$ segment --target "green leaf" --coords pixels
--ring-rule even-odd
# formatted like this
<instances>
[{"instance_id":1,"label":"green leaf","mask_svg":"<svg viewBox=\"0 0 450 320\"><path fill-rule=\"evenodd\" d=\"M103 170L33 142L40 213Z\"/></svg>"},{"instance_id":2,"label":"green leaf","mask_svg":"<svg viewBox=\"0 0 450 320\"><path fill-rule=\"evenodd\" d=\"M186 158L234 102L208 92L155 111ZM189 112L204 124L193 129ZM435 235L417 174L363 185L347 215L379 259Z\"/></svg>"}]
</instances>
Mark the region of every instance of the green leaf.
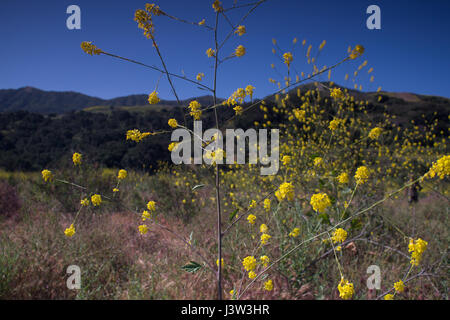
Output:
<instances>
[{"instance_id":1,"label":"green leaf","mask_svg":"<svg viewBox=\"0 0 450 320\"><path fill-rule=\"evenodd\" d=\"M202 188L206 185L202 184L198 184L200 185L196 185L192 188L192 192L193 191L197 189Z\"/></svg>"},{"instance_id":2,"label":"green leaf","mask_svg":"<svg viewBox=\"0 0 450 320\"><path fill-rule=\"evenodd\" d=\"M323 213L319 215L320 220L321 218L322 223L330 224L330 219L328 214L327 213Z\"/></svg>"},{"instance_id":3,"label":"green leaf","mask_svg":"<svg viewBox=\"0 0 450 320\"><path fill-rule=\"evenodd\" d=\"M194 273L198 271L204 267L200 264L194 261L189 261L191 262L187 264L182 267L181 267L184 271L192 273Z\"/></svg>"},{"instance_id":4,"label":"green leaf","mask_svg":"<svg viewBox=\"0 0 450 320\"><path fill-rule=\"evenodd\" d=\"M230 223L234 218L239 210L240 209L235 209L231 214L230 212L229 218Z\"/></svg>"}]
</instances>

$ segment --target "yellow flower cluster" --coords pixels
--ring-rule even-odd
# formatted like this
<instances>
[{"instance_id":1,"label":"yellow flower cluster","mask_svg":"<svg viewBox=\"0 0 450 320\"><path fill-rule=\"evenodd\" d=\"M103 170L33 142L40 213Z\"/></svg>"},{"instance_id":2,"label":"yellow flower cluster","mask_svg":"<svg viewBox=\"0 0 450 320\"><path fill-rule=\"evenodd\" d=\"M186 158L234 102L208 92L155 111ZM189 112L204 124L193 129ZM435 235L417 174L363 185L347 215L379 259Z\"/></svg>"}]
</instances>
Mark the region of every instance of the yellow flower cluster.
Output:
<instances>
[{"instance_id":1,"label":"yellow flower cluster","mask_svg":"<svg viewBox=\"0 0 450 320\"><path fill-rule=\"evenodd\" d=\"M255 215L251 214L250 213L247 217L248 222L253 225L255 223L256 217Z\"/></svg>"},{"instance_id":2,"label":"yellow flower cluster","mask_svg":"<svg viewBox=\"0 0 450 320\"><path fill-rule=\"evenodd\" d=\"M345 172L341 173L337 178L339 183L344 184L349 182L349 177L347 173Z\"/></svg>"},{"instance_id":3,"label":"yellow flower cluster","mask_svg":"<svg viewBox=\"0 0 450 320\"><path fill-rule=\"evenodd\" d=\"M394 287L396 292L399 293L403 292L405 288L404 284L402 280L398 280L400 281L394 283Z\"/></svg>"},{"instance_id":4,"label":"yellow flower cluster","mask_svg":"<svg viewBox=\"0 0 450 320\"><path fill-rule=\"evenodd\" d=\"M152 19L152 15L159 16L157 15L163 14L163 10L162 12L157 5L153 4L146 4L145 10L139 9L135 11L134 22L135 20L138 24L138 28L143 29L144 31L144 35L148 38L152 38L153 40L154 27Z\"/></svg>"},{"instance_id":5,"label":"yellow flower cluster","mask_svg":"<svg viewBox=\"0 0 450 320\"><path fill-rule=\"evenodd\" d=\"M202 81L203 77L205 76L204 73L198 73L196 77L197 81Z\"/></svg>"},{"instance_id":6,"label":"yellow flower cluster","mask_svg":"<svg viewBox=\"0 0 450 320\"><path fill-rule=\"evenodd\" d=\"M369 133L369 138L373 140L377 140L382 132L382 129L378 127L376 127L372 129Z\"/></svg>"},{"instance_id":7,"label":"yellow flower cluster","mask_svg":"<svg viewBox=\"0 0 450 320\"><path fill-rule=\"evenodd\" d=\"M246 51L245 47L241 45L239 45L235 50L235 56L239 57L243 57L241 56L245 55Z\"/></svg>"},{"instance_id":8,"label":"yellow flower cluster","mask_svg":"<svg viewBox=\"0 0 450 320\"><path fill-rule=\"evenodd\" d=\"M238 88L235 92L231 93L233 94L223 103L229 106L231 105L235 105L238 103L236 102L243 103L246 96L246 91L242 88Z\"/></svg>"},{"instance_id":9,"label":"yellow flower cluster","mask_svg":"<svg viewBox=\"0 0 450 320\"><path fill-rule=\"evenodd\" d=\"M157 104L160 100L158 96L157 95L156 89L155 91L151 92L149 95L148 100L149 104Z\"/></svg>"},{"instance_id":10,"label":"yellow flower cluster","mask_svg":"<svg viewBox=\"0 0 450 320\"><path fill-rule=\"evenodd\" d=\"M169 144L168 149L170 152L175 151L176 151L177 148L179 143L177 142L173 142Z\"/></svg>"},{"instance_id":11,"label":"yellow flower cluster","mask_svg":"<svg viewBox=\"0 0 450 320\"><path fill-rule=\"evenodd\" d=\"M255 87L251 85L247 85L245 89L245 94L250 97L251 100L252 98Z\"/></svg>"},{"instance_id":12,"label":"yellow flower cluster","mask_svg":"<svg viewBox=\"0 0 450 320\"><path fill-rule=\"evenodd\" d=\"M284 199L286 198L290 201L292 201L294 197L294 186L291 184L293 183L285 182L279 186L279 188L275 193L275 195L280 202Z\"/></svg>"},{"instance_id":13,"label":"yellow flower cluster","mask_svg":"<svg viewBox=\"0 0 450 320\"><path fill-rule=\"evenodd\" d=\"M316 157L314 160L314 166L318 167L322 165L323 165L323 158L321 157Z\"/></svg>"},{"instance_id":14,"label":"yellow flower cluster","mask_svg":"<svg viewBox=\"0 0 450 320\"><path fill-rule=\"evenodd\" d=\"M370 172L368 168L364 166L359 166L361 167L358 167L354 176L357 184L363 184L367 182L370 175Z\"/></svg>"},{"instance_id":15,"label":"yellow flower cluster","mask_svg":"<svg viewBox=\"0 0 450 320\"><path fill-rule=\"evenodd\" d=\"M324 211L327 207L331 206L331 202L327 194L325 193L318 193L311 196L310 202L314 210L320 213Z\"/></svg>"},{"instance_id":16,"label":"yellow flower cluster","mask_svg":"<svg viewBox=\"0 0 450 320\"><path fill-rule=\"evenodd\" d=\"M291 156L286 155L282 157L282 164L285 166L289 164L291 162L292 158Z\"/></svg>"},{"instance_id":17,"label":"yellow flower cluster","mask_svg":"<svg viewBox=\"0 0 450 320\"><path fill-rule=\"evenodd\" d=\"M339 296L343 299L347 300L349 299L353 296L354 292L354 288L353 284L343 278L341 278L341 280L338 286Z\"/></svg>"},{"instance_id":18,"label":"yellow flower cluster","mask_svg":"<svg viewBox=\"0 0 450 320\"><path fill-rule=\"evenodd\" d=\"M442 157L432 164L432 166L428 172L425 176L431 178L435 178L433 177L437 176L441 179L445 179L443 178L450 175L450 155L447 155Z\"/></svg>"},{"instance_id":19,"label":"yellow flower cluster","mask_svg":"<svg viewBox=\"0 0 450 320\"><path fill-rule=\"evenodd\" d=\"M169 118L168 124L170 127L175 128L178 126L178 123L176 119L172 118L170 120Z\"/></svg>"},{"instance_id":20,"label":"yellow flower cluster","mask_svg":"<svg viewBox=\"0 0 450 320\"><path fill-rule=\"evenodd\" d=\"M221 258L221 267L223 270L224 266L224 260L225 259ZM216 265L219 266L219 259L216 260Z\"/></svg>"},{"instance_id":21,"label":"yellow flower cluster","mask_svg":"<svg viewBox=\"0 0 450 320\"><path fill-rule=\"evenodd\" d=\"M121 180L125 179L127 176L127 171L123 169L121 169L120 171L119 169L118 175L118 179Z\"/></svg>"},{"instance_id":22,"label":"yellow flower cluster","mask_svg":"<svg viewBox=\"0 0 450 320\"><path fill-rule=\"evenodd\" d=\"M145 210L144 210L142 214L142 221L146 221L146 220L151 218L151 213L149 211Z\"/></svg>"},{"instance_id":23,"label":"yellow flower cluster","mask_svg":"<svg viewBox=\"0 0 450 320\"><path fill-rule=\"evenodd\" d=\"M291 52L287 52L283 54L283 59L285 64L289 67L290 67L290 65L293 60L293 56Z\"/></svg>"},{"instance_id":24,"label":"yellow flower cluster","mask_svg":"<svg viewBox=\"0 0 450 320\"><path fill-rule=\"evenodd\" d=\"M214 51L212 48L210 48L206 50L206 53L209 58L214 57L215 53L215 49Z\"/></svg>"},{"instance_id":25,"label":"yellow flower cluster","mask_svg":"<svg viewBox=\"0 0 450 320\"><path fill-rule=\"evenodd\" d=\"M126 140L131 140L137 142L139 142L143 140L143 139L151 134L150 132L146 132L142 133L137 129L132 129L134 130L128 130L126 134Z\"/></svg>"},{"instance_id":26,"label":"yellow flower cluster","mask_svg":"<svg viewBox=\"0 0 450 320\"><path fill-rule=\"evenodd\" d=\"M201 105L198 101L194 100L195 101L191 101L188 107L190 110L190 114L194 119L195 120L199 120L201 116L202 112L201 109Z\"/></svg>"},{"instance_id":27,"label":"yellow flower cluster","mask_svg":"<svg viewBox=\"0 0 450 320\"><path fill-rule=\"evenodd\" d=\"M95 194L91 196L91 201L94 206L101 206L99 205L103 202L102 201L101 195L97 194Z\"/></svg>"},{"instance_id":28,"label":"yellow flower cluster","mask_svg":"<svg viewBox=\"0 0 450 320\"><path fill-rule=\"evenodd\" d=\"M299 109L297 108L298 109L293 109L293 111L295 118L299 121L305 121L306 119L306 111L304 110Z\"/></svg>"},{"instance_id":29,"label":"yellow flower cluster","mask_svg":"<svg viewBox=\"0 0 450 320\"><path fill-rule=\"evenodd\" d=\"M269 257L266 255L260 257L260 261L264 268L267 268L270 261Z\"/></svg>"},{"instance_id":30,"label":"yellow flower cluster","mask_svg":"<svg viewBox=\"0 0 450 320\"><path fill-rule=\"evenodd\" d=\"M255 269L257 265L257 262L254 256L248 256L244 258L242 263L246 271L251 271Z\"/></svg>"},{"instance_id":31,"label":"yellow flower cluster","mask_svg":"<svg viewBox=\"0 0 450 320\"><path fill-rule=\"evenodd\" d=\"M221 7L221 2L219 0L215 0L212 5L212 6L215 11L215 12L219 12L223 10L222 5Z\"/></svg>"},{"instance_id":32,"label":"yellow flower cluster","mask_svg":"<svg viewBox=\"0 0 450 320\"><path fill-rule=\"evenodd\" d=\"M356 45L355 47L351 52L349 56L350 59L355 59L363 54L365 50L363 46L361 45Z\"/></svg>"},{"instance_id":33,"label":"yellow flower cluster","mask_svg":"<svg viewBox=\"0 0 450 320\"><path fill-rule=\"evenodd\" d=\"M238 34L240 36L244 35L246 33L246 29L245 26L241 25L239 25L235 31L235 34Z\"/></svg>"},{"instance_id":34,"label":"yellow flower cluster","mask_svg":"<svg viewBox=\"0 0 450 320\"><path fill-rule=\"evenodd\" d=\"M334 120L330 121L329 125L329 129L333 131L337 129L338 129L338 128L342 123L343 125L345 121L342 119L332 119Z\"/></svg>"},{"instance_id":35,"label":"yellow flower cluster","mask_svg":"<svg viewBox=\"0 0 450 320\"><path fill-rule=\"evenodd\" d=\"M265 199L263 202L263 207L266 211L270 211L271 205L271 200L269 199Z\"/></svg>"},{"instance_id":36,"label":"yellow flower cluster","mask_svg":"<svg viewBox=\"0 0 450 320\"><path fill-rule=\"evenodd\" d=\"M148 226L144 224L145 225L142 225L138 226L138 229L141 235L143 235L147 233L148 231Z\"/></svg>"},{"instance_id":37,"label":"yellow flower cluster","mask_svg":"<svg viewBox=\"0 0 450 320\"><path fill-rule=\"evenodd\" d=\"M394 295L392 294L387 294L384 296L384 300L393 300L394 299Z\"/></svg>"},{"instance_id":38,"label":"yellow flower cluster","mask_svg":"<svg viewBox=\"0 0 450 320\"><path fill-rule=\"evenodd\" d=\"M240 107L239 105L233 108L234 112L235 110L236 115L241 115L243 113L243 109L241 105Z\"/></svg>"},{"instance_id":39,"label":"yellow flower cluster","mask_svg":"<svg viewBox=\"0 0 450 320\"><path fill-rule=\"evenodd\" d=\"M273 281L270 279L268 280L264 283L264 289L267 291L269 291L273 290Z\"/></svg>"},{"instance_id":40,"label":"yellow flower cluster","mask_svg":"<svg viewBox=\"0 0 450 320\"><path fill-rule=\"evenodd\" d=\"M72 158L74 165L81 165L82 157L82 155L78 153L74 153Z\"/></svg>"},{"instance_id":41,"label":"yellow flower cluster","mask_svg":"<svg viewBox=\"0 0 450 320\"><path fill-rule=\"evenodd\" d=\"M266 233L268 230L268 228L266 224L261 224L260 227L260 233Z\"/></svg>"},{"instance_id":42,"label":"yellow flower cluster","mask_svg":"<svg viewBox=\"0 0 450 320\"><path fill-rule=\"evenodd\" d=\"M340 88L334 88L330 90L330 95L333 99L338 100L344 98L344 94Z\"/></svg>"},{"instance_id":43,"label":"yellow flower cluster","mask_svg":"<svg viewBox=\"0 0 450 320\"><path fill-rule=\"evenodd\" d=\"M418 266L422 258L422 253L426 250L428 243L420 238L416 239L418 240L410 239L410 241L408 247L409 252L411 252L411 259L410 263L413 265Z\"/></svg>"},{"instance_id":44,"label":"yellow flower cluster","mask_svg":"<svg viewBox=\"0 0 450 320\"><path fill-rule=\"evenodd\" d=\"M293 229L289 234L289 236L294 238L298 237L300 233L300 229L297 227Z\"/></svg>"},{"instance_id":45,"label":"yellow flower cluster","mask_svg":"<svg viewBox=\"0 0 450 320\"><path fill-rule=\"evenodd\" d=\"M75 229L73 224L71 224L70 227L65 229L64 234L68 237L72 237L75 233Z\"/></svg>"},{"instance_id":46,"label":"yellow flower cluster","mask_svg":"<svg viewBox=\"0 0 450 320\"><path fill-rule=\"evenodd\" d=\"M81 43L81 47L84 52L91 55L99 55L103 52L102 50L98 48L90 42L85 41Z\"/></svg>"},{"instance_id":47,"label":"yellow flower cluster","mask_svg":"<svg viewBox=\"0 0 450 320\"><path fill-rule=\"evenodd\" d=\"M268 244L266 243L269 241L271 237L269 234L263 233L260 238L261 242L262 245Z\"/></svg>"},{"instance_id":48,"label":"yellow flower cluster","mask_svg":"<svg viewBox=\"0 0 450 320\"><path fill-rule=\"evenodd\" d=\"M85 198L80 201L81 206L89 206L90 203L89 199Z\"/></svg>"},{"instance_id":49,"label":"yellow flower cluster","mask_svg":"<svg viewBox=\"0 0 450 320\"><path fill-rule=\"evenodd\" d=\"M45 182L52 181L53 177L53 175L51 171L46 169L44 169L41 173L43 178Z\"/></svg>"},{"instance_id":50,"label":"yellow flower cluster","mask_svg":"<svg viewBox=\"0 0 450 320\"><path fill-rule=\"evenodd\" d=\"M333 235L331 238L331 239L333 242L334 243L340 242L342 243L346 240L347 236L347 232L343 229L341 228L339 228L335 230Z\"/></svg>"}]
</instances>

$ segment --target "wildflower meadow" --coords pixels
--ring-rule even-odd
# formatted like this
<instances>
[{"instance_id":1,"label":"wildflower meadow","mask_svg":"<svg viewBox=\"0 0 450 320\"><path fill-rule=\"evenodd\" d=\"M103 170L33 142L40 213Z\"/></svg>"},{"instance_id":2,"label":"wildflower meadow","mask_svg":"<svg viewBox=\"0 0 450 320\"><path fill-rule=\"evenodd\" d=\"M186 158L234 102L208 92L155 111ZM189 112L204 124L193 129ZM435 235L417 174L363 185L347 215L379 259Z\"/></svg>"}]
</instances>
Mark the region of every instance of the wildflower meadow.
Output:
<instances>
[{"instance_id":1,"label":"wildflower meadow","mask_svg":"<svg viewBox=\"0 0 450 320\"><path fill-rule=\"evenodd\" d=\"M151 44L155 61L148 63L134 60L102 45L102 38L83 40L81 50L93 59L115 59L119 63L144 69L159 79L148 93L148 107L160 104L159 85L166 81L181 112L166 115L161 127L132 126L124 130L119 138L130 148L140 150L134 157L144 157L146 145L162 140L167 158L185 160L160 162L149 171L125 167L107 167L94 162L95 150L73 149L62 157L59 165L41 167L40 172L25 173L0 171L0 194L10 185L15 186L21 214L1 221L0 298L87 299L218 299L223 300L276 299L399 300L448 298L447 271L450 156L448 140L449 113L438 116L430 112L407 120L391 111L383 102L390 96L375 81L376 68L365 59L367 53L363 43L351 43L344 52L329 52L336 59L332 65L323 65L320 58L327 50L327 42L293 37L290 44L270 38L273 60L266 62L273 72L271 95L256 99L258 89L252 82L231 92L222 100L218 95L219 75L230 64L239 64L242 56L259 53L246 50L247 18L258 13L265 0L248 3L215 0L205 2L211 11L209 16L189 21L165 11L164 4L144 4L134 12L134 24L144 36L142 42ZM211 68L200 67L195 75L172 72L159 37L162 33L158 25L164 18L182 31L186 26L207 33L211 39L204 47L204 58ZM180 81L206 92L213 98L211 103L180 99L176 84ZM75 290L68 290L66 268L71 265L79 266L81 285ZM354 70L343 79L334 79L334 71L344 65ZM362 81L374 84L377 90L362 95ZM199 124L203 125L201 132L194 129ZM273 170L265 173L263 169L271 166Z\"/></svg>"}]
</instances>

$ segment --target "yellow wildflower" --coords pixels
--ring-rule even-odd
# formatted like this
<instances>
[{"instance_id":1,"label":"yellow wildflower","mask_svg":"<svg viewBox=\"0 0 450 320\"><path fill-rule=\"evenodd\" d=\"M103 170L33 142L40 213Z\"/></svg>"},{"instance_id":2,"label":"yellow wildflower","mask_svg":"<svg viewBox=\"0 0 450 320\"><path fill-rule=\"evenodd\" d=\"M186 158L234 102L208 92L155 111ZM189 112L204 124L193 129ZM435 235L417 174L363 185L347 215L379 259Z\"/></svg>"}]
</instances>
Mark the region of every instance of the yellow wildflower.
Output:
<instances>
[{"instance_id":1,"label":"yellow wildflower","mask_svg":"<svg viewBox=\"0 0 450 320\"><path fill-rule=\"evenodd\" d=\"M170 127L175 128L178 126L177 120L173 118L171 118L170 120L169 118L168 124Z\"/></svg>"},{"instance_id":2,"label":"yellow wildflower","mask_svg":"<svg viewBox=\"0 0 450 320\"><path fill-rule=\"evenodd\" d=\"M73 224L71 224L69 228L66 228L64 232L67 237L72 237L75 233L75 229Z\"/></svg>"},{"instance_id":3,"label":"yellow wildflower","mask_svg":"<svg viewBox=\"0 0 450 320\"><path fill-rule=\"evenodd\" d=\"M349 182L349 177L347 173L345 172L341 173L337 178L339 183L344 184Z\"/></svg>"},{"instance_id":4,"label":"yellow wildflower","mask_svg":"<svg viewBox=\"0 0 450 320\"><path fill-rule=\"evenodd\" d=\"M413 265L418 266L422 258L422 253L426 250L428 243L420 238L416 240L412 239L411 238L408 247L410 253L411 251L411 259L410 263Z\"/></svg>"},{"instance_id":5,"label":"yellow wildflower","mask_svg":"<svg viewBox=\"0 0 450 320\"><path fill-rule=\"evenodd\" d=\"M244 258L242 263L246 271L251 271L255 269L257 265L257 262L254 256L248 256Z\"/></svg>"},{"instance_id":6,"label":"yellow wildflower","mask_svg":"<svg viewBox=\"0 0 450 320\"><path fill-rule=\"evenodd\" d=\"M224 266L224 260L222 257L221 262L221 267L223 270ZM219 259L216 260L216 265L219 266Z\"/></svg>"},{"instance_id":7,"label":"yellow wildflower","mask_svg":"<svg viewBox=\"0 0 450 320\"><path fill-rule=\"evenodd\" d=\"M269 291L273 290L273 281L270 279L268 280L264 283L264 289L267 291Z\"/></svg>"},{"instance_id":8,"label":"yellow wildflower","mask_svg":"<svg viewBox=\"0 0 450 320\"><path fill-rule=\"evenodd\" d=\"M246 33L246 29L245 26L241 25L239 25L234 33L239 35L240 36L244 35Z\"/></svg>"},{"instance_id":9,"label":"yellow wildflower","mask_svg":"<svg viewBox=\"0 0 450 320\"><path fill-rule=\"evenodd\" d=\"M241 45L239 45L235 50L235 56L239 57L243 57L241 56L245 55L246 51L245 47Z\"/></svg>"},{"instance_id":10,"label":"yellow wildflower","mask_svg":"<svg viewBox=\"0 0 450 320\"><path fill-rule=\"evenodd\" d=\"M94 206L101 206L99 205L103 202L102 201L101 195L97 194L95 194L91 196L91 201Z\"/></svg>"},{"instance_id":11,"label":"yellow wildflower","mask_svg":"<svg viewBox=\"0 0 450 320\"><path fill-rule=\"evenodd\" d=\"M261 224L260 227L260 233L266 233L268 230L268 228L266 224Z\"/></svg>"},{"instance_id":12,"label":"yellow wildflower","mask_svg":"<svg viewBox=\"0 0 450 320\"><path fill-rule=\"evenodd\" d=\"M374 128L369 132L369 138L373 140L377 140L381 133L382 133L382 129L378 127Z\"/></svg>"},{"instance_id":13,"label":"yellow wildflower","mask_svg":"<svg viewBox=\"0 0 450 320\"><path fill-rule=\"evenodd\" d=\"M148 226L144 224L145 225L140 225L139 224L138 229L141 235L143 235L147 233L148 231Z\"/></svg>"},{"instance_id":14,"label":"yellow wildflower","mask_svg":"<svg viewBox=\"0 0 450 320\"><path fill-rule=\"evenodd\" d=\"M215 12L219 12L223 10L222 5L221 7L221 2L219 0L215 0L212 5L212 6L215 11Z\"/></svg>"},{"instance_id":15,"label":"yellow wildflower","mask_svg":"<svg viewBox=\"0 0 450 320\"><path fill-rule=\"evenodd\" d=\"M265 199L263 203L263 206L266 211L270 211L271 205L271 200L269 199Z\"/></svg>"},{"instance_id":16,"label":"yellow wildflower","mask_svg":"<svg viewBox=\"0 0 450 320\"><path fill-rule=\"evenodd\" d=\"M203 74L205 73L198 73L196 77L197 81L201 81L205 75Z\"/></svg>"},{"instance_id":17,"label":"yellow wildflower","mask_svg":"<svg viewBox=\"0 0 450 320\"><path fill-rule=\"evenodd\" d=\"M443 178L450 175L450 155L447 155L442 157L432 164L431 168L429 170L425 176L426 177L431 178L435 178L433 177L437 176L441 179L445 179Z\"/></svg>"},{"instance_id":18,"label":"yellow wildflower","mask_svg":"<svg viewBox=\"0 0 450 320\"><path fill-rule=\"evenodd\" d=\"M293 183L285 182L281 184L279 188L275 193L275 195L279 201L281 201L285 198L289 199L287 200L292 201L294 197L294 188L292 184Z\"/></svg>"},{"instance_id":19,"label":"yellow wildflower","mask_svg":"<svg viewBox=\"0 0 450 320\"><path fill-rule=\"evenodd\" d=\"M125 179L127 176L127 171L123 169L121 169L120 171L119 169L118 175L118 179L121 180Z\"/></svg>"},{"instance_id":20,"label":"yellow wildflower","mask_svg":"<svg viewBox=\"0 0 450 320\"><path fill-rule=\"evenodd\" d=\"M400 281L394 283L394 287L396 292L399 293L403 292L405 288L404 285L403 281L402 280L398 280Z\"/></svg>"},{"instance_id":21,"label":"yellow wildflower","mask_svg":"<svg viewBox=\"0 0 450 320\"><path fill-rule=\"evenodd\" d=\"M82 155L78 153L74 153L72 158L74 165L80 165L80 163L81 165Z\"/></svg>"},{"instance_id":22,"label":"yellow wildflower","mask_svg":"<svg viewBox=\"0 0 450 320\"><path fill-rule=\"evenodd\" d=\"M353 284L343 278L341 278L341 280L338 286L339 294L341 298L346 300L351 298L352 297L354 293L354 289Z\"/></svg>"},{"instance_id":23,"label":"yellow wildflower","mask_svg":"<svg viewBox=\"0 0 450 320\"><path fill-rule=\"evenodd\" d=\"M43 178L45 182L50 181L52 181L53 177L53 175L51 171L46 169L44 169L41 173Z\"/></svg>"},{"instance_id":24,"label":"yellow wildflower","mask_svg":"<svg viewBox=\"0 0 450 320\"><path fill-rule=\"evenodd\" d=\"M262 246L263 245L264 245L270 240L271 236L269 234L263 233L260 238Z\"/></svg>"},{"instance_id":25,"label":"yellow wildflower","mask_svg":"<svg viewBox=\"0 0 450 320\"><path fill-rule=\"evenodd\" d=\"M81 200L80 203L82 206L89 206L90 202L89 199L85 198Z\"/></svg>"},{"instance_id":26,"label":"yellow wildflower","mask_svg":"<svg viewBox=\"0 0 450 320\"><path fill-rule=\"evenodd\" d=\"M331 88L330 95L333 99L338 100L344 98L344 94L341 90L340 88L333 88L332 90Z\"/></svg>"},{"instance_id":27,"label":"yellow wildflower","mask_svg":"<svg viewBox=\"0 0 450 320\"><path fill-rule=\"evenodd\" d=\"M355 179L357 184L363 184L368 181L368 179L370 175L369 169L368 168L364 166L361 166L357 168L355 175Z\"/></svg>"},{"instance_id":28,"label":"yellow wildflower","mask_svg":"<svg viewBox=\"0 0 450 320\"><path fill-rule=\"evenodd\" d=\"M300 232L300 229L297 227L293 229L289 234L289 236L294 238L299 236Z\"/></svg>"},{"instance_id":29,"label":"yellow wildflower","mask_svg":"<svg viewBox=\"0 0 450 320\"><path fill-rule=\"evenodd\" d=\"M343 243L346 239L347 237L347 232L343 229L341 228L339 228L335 230L333 235L331 238L334 244L335 243L339 242Z\"/></svg>"},{"instance_id":30,"label":"yellow wildflower","mask_svg":"<svg viewBox=\"0 0 450 320\"><path fill-rule=\"evenodd\" d=\"M149 95L148 100L149 104L157 104L160 100L158 96L157 95L156 89L155 91L151 92Z\"/></svg>"},{"instance_id":31,"label":"yellow wildflower","mask_svg":"<svg viewBox=\"0 0 450 320\"><path fill-rule=\"evenodd\" d=\"M327 207L331 206L331 202L327 194L325 193L318 193L311 196L310 202L314 210L320 213L324 211Z\"/></svg>"},{"instance_id":32,"label":"yellow wildflower","mask_svg":"<svg viewBox=\"0 0 450 320\"><path fill-rule=\"evenodd\" d=\"M154 201L149 201L147 204L148 211L149 209L152 213L153 212L156 210L156 202Z\"/></svg>"},{"instance_id":33,"label":"yellow wildflower","mask_svg":"<svg viewBox=\"0 0 450 320\"><path fill-rule=\"evenodd\" d=\"M262 256L261 255L260 260L261 264L265 267L263 268L267 268L270 261L269 257L266 255Z\"/></svg>"},{"instance_id":34,"label":"yellow wildflower","mask_svg":"<svg viewBox=\"0 0 450 320\"><path fill-rule=\"evenodd\" d=\"M290 65L293 60L293 56L291 52L287 52L283 54L284 63L289 67L290 67Z\"/></svg>"},{"instance_id":35,"label":"yellow wildflower","mask_svg":"<svg viewBox=\"0 0 450 320\"><path fill-rule=\"evenodd\" d=\"M206 50L206 53L209 58L214 56L215 54L215 50L214 50L211 48L210 48Z\"/></svg>"},{"instance_id":36,"label":"yellow wildflower","mask_svg":"<svg viewBox=\"0 0 450 320\"><path fill-rule=\"evenodd\" d=\"M142 133L137 129L132 129L134 130L128 130L126 134L126 140L132 140L136 142L139 142L151 134L150 132L146 132Z\"/></svg>"},{"instance_id":37,"label":"yellow wildflower","mask_svg":"<svg viewBox=\"0 0 450 320\"><path fill-rule=\"evenodd\" d=\"M248 222L249 223L253 225L255 223L256 217L255 215L251 214L249 214L247 218Z\"/></svg>"},{"instance_id":38,"label":"yellow wildflower","mask_svg":"<svg viewBox=\"0 0 450 320\"><path fill-rule=\"evenodd\" d=\"M84 52L91 55L99 55L104 52L91 43L93 42L91 42L84 41L81 43L81 47Z\"/></svg>"}]
</instances>

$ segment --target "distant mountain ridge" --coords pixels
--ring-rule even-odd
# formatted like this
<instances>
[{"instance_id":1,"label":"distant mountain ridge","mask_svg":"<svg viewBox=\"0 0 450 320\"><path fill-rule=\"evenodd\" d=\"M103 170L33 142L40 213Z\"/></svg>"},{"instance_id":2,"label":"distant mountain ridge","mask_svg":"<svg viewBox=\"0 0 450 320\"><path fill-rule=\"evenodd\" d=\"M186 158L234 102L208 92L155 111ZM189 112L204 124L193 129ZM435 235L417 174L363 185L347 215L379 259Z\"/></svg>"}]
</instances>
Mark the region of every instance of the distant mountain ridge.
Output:
<instances>
[{"instance_id":1,"label":"distant mountain ridge","mask_svg":"<svg viewBox=\"0 0 450 320\"><path fill-rule=\"evenodd\" d=\"M0 112L5 112L26 111L45 114L55 113L59 114L74 111L81 110L89 107L98 106L116 107L119 106L140 106L148 104L148 95L144 94L131 95L109 99L103 99L86 95L81 93L70 91L45 91L30 86L17 89L0 89ZM203 105L212 104L213 96L202 96L184 100L181 102L188 102L194 99L198 100ZM175 100L162 100L156 105L175 106L178 104ZM219 101L223 101L221 98Z\"/></svg>"},{"instance_id":2,"label":"distant mountain ridge","mask_svg":"<svg viewBox=\"0 0 450 320\"><path fill-rule=\"evenodd\" d=\"M55 91L45 91L30 86L17 89L0 89L0 112L5 112L26 111L43 114L50 114L52 113L61 114L73 111L82 110L100 106L104 109L118 107L140 107L144 106L151 107L148 103L148 94L139 94L120 97L109 99L103 99L86 95L81 93L70 91L61 92ZM362 92L347 88L348 91L358 99L366 99L372 102L378 102L377 99L380 95L384 98L380 102L389 106L401 109L408 110L438 109L448 111L450 104L450 99L444 97L425 95L403 92ZM203 96L182 100L182 104L186 105L194 99L200 102L201 105L206 106L213 104L213 97L210 95ZM179 104L174 100L161 100L156 106L169 107L176 106ZM319 83L319 89L325 96L329 95L327 87L331 84L327 82ZM303 92L315 88L314 82L298 86ZM296 88L289 91L294 93ZM219 103L225 99L218 99Z\"/></svg>"}]
</instances>

